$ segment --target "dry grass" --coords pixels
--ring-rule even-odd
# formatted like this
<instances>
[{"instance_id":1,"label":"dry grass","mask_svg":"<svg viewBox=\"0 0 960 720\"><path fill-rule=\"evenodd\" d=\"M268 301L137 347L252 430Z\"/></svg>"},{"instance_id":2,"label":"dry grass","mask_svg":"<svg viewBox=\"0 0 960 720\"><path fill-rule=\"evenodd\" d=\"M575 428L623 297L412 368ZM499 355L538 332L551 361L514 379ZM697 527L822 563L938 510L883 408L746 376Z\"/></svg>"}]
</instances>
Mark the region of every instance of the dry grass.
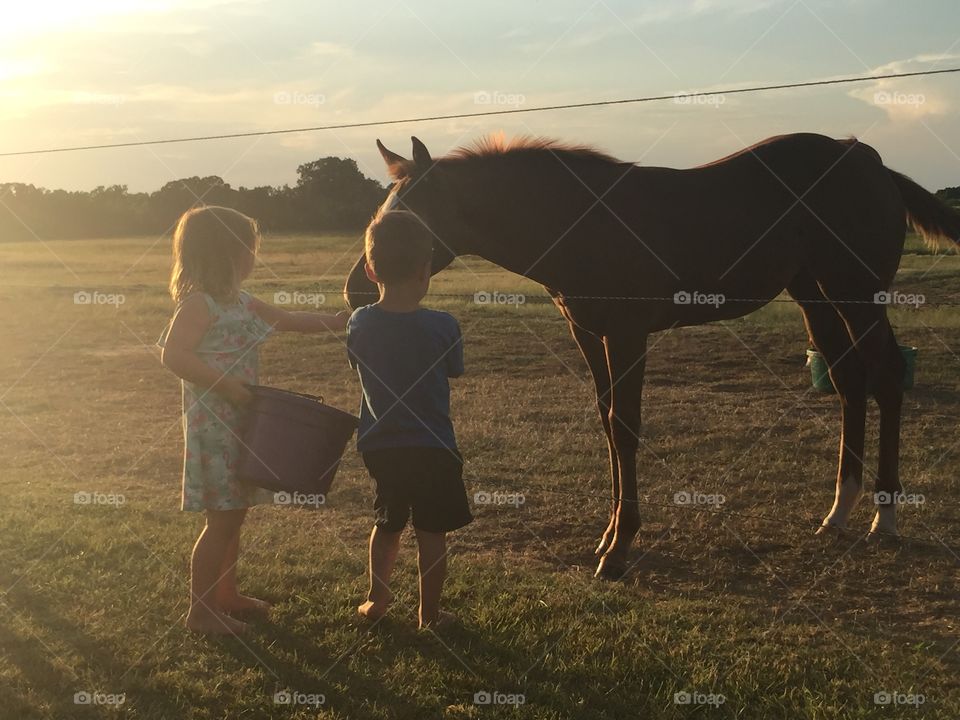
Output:
<instances>
[{"instance_id":1,"label":"dry grass","mask_svg":"<svg viewBox=\"0 0 960 720\"><path fill-rule=\"evenodd\" d=\"M241 572L246 587L277 602L276 618L242 642L201 640L183 633L187 557L200 519L178 512L180 449L177 381L159 366L152 344L170 313L163 291L167 243L132 241L0 245L0 294L4 301L0 486L0 703L9 717L254 718L530 717L949 718L958 717L958 445L953 433L960 394L955 348L960 347L960 312L952 308L896 312L901 341L920 347L918 387L907 396L901 471L908 491L927 498L904 512L901 530L915 539L896 546L867 545L859 533L825 544L811 532L831 503L838 427L837 401L809 389L802 324L793 305L776 304L744 320L662 334L650 355L640 464L645 507L631 574L618 585L592 581L593 546L606 522L606 460L586 370L560 318L548 305L490 308L439 296L433 304L456 313L465 332L468 375L456 383L453 401L470 490L522 492L522 506L476 506L477 522L456 535L449 596L463 626L439 637L410 629L415 604L412 547L405 546L396 613L371 631L353 619L353 607L363 592L364 539L370 523L368 480L351 450L327 506L318 511L262 507L251 514ZM352 409L359 393L338 337L272 339L262 354L263 383L322 394L334 405ZM250 289L268 300L279 289L309 292L339 286L358 249L353 238L271 238ZM899 287L942 299L956 296L957 257L906 256ZM438 294L500 289L540 294L538 288L475 259L436 278ZM689 512L672 504L681 490L724 494L726 515ZM287 689L326 696L320 708L274 706L274 693ZM120 308L73 304L78 289L124 293ZM485 690L525 695L522 708L474 705L473 694ZM120 708L74 705L74 692L124 693ZM123 494L122 507L75 505L77 491ZM875 705L881 691L924 695L922 707ZM680 691L726 696L720 706L677 705ZM865 532L871 511L865 502L853 520ZM875 415L867 463L875 463Z\"/></svg>"}]
</instances>

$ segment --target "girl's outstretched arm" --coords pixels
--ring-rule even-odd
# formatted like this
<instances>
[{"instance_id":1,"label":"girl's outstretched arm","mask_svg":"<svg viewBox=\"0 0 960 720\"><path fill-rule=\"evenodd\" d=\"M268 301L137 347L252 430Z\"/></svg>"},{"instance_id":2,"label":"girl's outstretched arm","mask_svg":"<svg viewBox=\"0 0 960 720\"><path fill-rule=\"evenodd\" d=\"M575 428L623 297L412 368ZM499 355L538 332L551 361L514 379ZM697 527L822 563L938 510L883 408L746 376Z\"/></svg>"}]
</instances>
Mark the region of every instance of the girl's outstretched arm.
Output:
<instances>
[{"instance_id":1,"label":"girl's outstretched arm","mask_svg":"<svg viewBox=\"0 0 960 720\"><path fill-rule=\"evenodd\" d=\"M196 349L210 325L212 318L201 295L195 295L186 299L178 308L173 319L162 350L161 363L182 379L210 389L235 405L244 406L252 400L252 394L238 377L223 374L207 365L196 353Z\"/></svg>"},{"instance_id":2,"label":"girl's outstretched arm","mask_svg":"<svg viewBox=\"0 0 960 720\"><path fill-rule=\"evenodd\" d=\"M256 298L251 298L251 307L261 319L273 326L277 331L289 331L307 333L313 333L325 331L339 331L345 329L350 313L344 310L334 315L312 312L290 311L271 305Z\"/></svg>"}]
</instances>

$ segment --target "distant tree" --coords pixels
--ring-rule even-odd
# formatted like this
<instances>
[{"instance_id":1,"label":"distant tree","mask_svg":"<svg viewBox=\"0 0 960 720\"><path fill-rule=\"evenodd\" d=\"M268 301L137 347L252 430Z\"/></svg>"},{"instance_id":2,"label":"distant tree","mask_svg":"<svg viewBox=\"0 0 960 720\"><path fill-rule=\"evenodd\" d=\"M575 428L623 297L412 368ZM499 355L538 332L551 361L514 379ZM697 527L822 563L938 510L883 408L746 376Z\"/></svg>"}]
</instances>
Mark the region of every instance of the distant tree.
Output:
<instances>
[{"instance_id":1,"label":"distant tree","mask_svg":"<svg viewBox=\"0 0 960 720\"><path fill-rule=\"evenodd\" d=\"M363 227L385 196L385 190L377 181L364 177L354 160L327 156L298 167L298 181L295 186L234 188L218 176L192 177L171 181L152 193L130 193L125 185L100 186L88 192L45 189L22 183L0 184L0 241L92 237L111 237L144 234L158 235L170 231L181 214L192 207L202 204L233 207L257 219L264 230L274 232L313 232L354 230Z\"/></svg>"},{"instance_id":2,"label":"distant tree","mask_svg":"<svg viewBox=\"0 0 960 720\"><path fill-rule=\"evenodd\" d=\"M262 231L282 231L294 229L295 225L292 218L286 217L280 209L283 202L282 192L289 192L289 189L275 188L271 186L260 186L250 189L241 186L237 192L236 209L258 220Z\"/></svg>"},{"instance_id":3,"label":"distant tree","mask_svg":"<svg viewBox=\"0 0 960 720\"><path fill-rule=\"evenodd\" d=\"M365 177L360 171L355 160L335 157L328 157L298 166L298 182L294 192L304 220L309 227L340 230L360 227L368 221L374 209L384 200L386 192L379 182Z\"/></svg>"},{"instance_id":4,"label":"distant tree","mask_svg":"<svg viewBox=\"0 0 960 720\"><path fill-rule=\"evenodd\" d=\"M960 206L960 186L956 187L950 187L939 190L934 194L938 197L954 207Z\"/></svg>"},{"instance_id":5,"label":"distant tree","mask_svg":"<svg viewBox=\"0 0 960 720\"><path fill-rule=\"evenodd\" d=\"M164 228L170 228L181 215L195 205L222 205L230 207L236 203L237 193L221 178L216 176L200 177L196 176L168 182L149 197L152 213L158 224Z\"/></svg>"}]
</instances>

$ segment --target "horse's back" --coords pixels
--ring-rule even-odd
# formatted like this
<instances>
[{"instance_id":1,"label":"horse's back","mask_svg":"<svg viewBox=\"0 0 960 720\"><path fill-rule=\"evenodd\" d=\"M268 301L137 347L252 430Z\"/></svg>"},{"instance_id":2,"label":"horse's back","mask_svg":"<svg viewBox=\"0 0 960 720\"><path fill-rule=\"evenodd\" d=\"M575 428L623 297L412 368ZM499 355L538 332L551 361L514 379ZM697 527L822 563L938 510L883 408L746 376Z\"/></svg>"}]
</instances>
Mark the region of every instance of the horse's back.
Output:
<instances>
[{"instance_id":1,"label":"horse's back","mask_svg":"<svg viewBox=\"0 0 960 720\"><path fill-rule=\"evenodd\" d=\"M692 174L711 186L727 188L724 198L733 203L737 194L744 190L755 194L749 212L777 219L762 239L756 241L768 264L781 252L780 266L794 258L815 276L837 276L837 283L861 284L867 280L884 290L891 281L899 262L905 231L905 212L902 199L878 151L854 138L836 139L812 133L799 133L769 138L719 161L693 169Z\"/></svg>"},{"instance_id":2,"label":"horse's back","mask_svg":"<svg viewBox=\"0 0 960 720\"><path fill-rule=\"evenodd\" d=\"M603 200L620 220L609 227L623 237L611 243L607 257L621 257L619 267L607 271L623 283L669 291L697 289L742 298L774 298L798 272L827 265L857 281L862 273L882 284L896 271L904 233L902 202L876 150L853 139L839 140L808 132L771 137L718 161L685 170L639 166Z\"/></svg>"},{"instance_id":3,"label":"horse's back","mask_svg":"<svg viewBox=\"0 0 960 720\"><path fill-rule=\"evenodd\" d=\"M816 133L789 133L766 138L726 156L698 166L692 169L701 169L720 166L745 158L769 156L784 156L791 157L806 156L811 152L817 155L837 156L841 155L853 146L859 146L870 153L878 161L882 162L879 152L855 138L838 139Z\"/></svg>"}]
</instances>

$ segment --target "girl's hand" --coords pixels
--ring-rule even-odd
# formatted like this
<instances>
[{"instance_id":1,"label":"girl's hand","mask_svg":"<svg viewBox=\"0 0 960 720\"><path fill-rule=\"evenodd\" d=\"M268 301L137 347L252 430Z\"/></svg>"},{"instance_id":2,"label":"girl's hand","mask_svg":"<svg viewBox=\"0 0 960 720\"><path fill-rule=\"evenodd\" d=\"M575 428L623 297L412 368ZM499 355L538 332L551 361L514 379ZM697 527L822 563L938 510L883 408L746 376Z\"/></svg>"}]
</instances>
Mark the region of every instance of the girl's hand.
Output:
<instances>
[{"instance_id":1,"label":"girl's hand","mask_svg":"<svg viewBox=\"0 0 960 720\"><path fill-rule=\"evenodd\" d=\"M237 407L243 407L250 404L253 399L253 394L241 380L234 376L225 376L219 371L206 364L195 352L212 320L202 296L195 295L184 301L178 309L168 333L161 357L162 363L182 379L210 389Z\"/></svg>"},{"instance_id":2,"label":"girl's hand","mask_svg":"<svg viewBox=\"0 0 960 720\"><path fill-rule=\"evenodd\" d=\"M222 379L216 386L216 392L226 399L230 403L240 408L245 407L251 403L253 399L253 394L247 386L242 382L234 377L228 376Z\"/></svg>"}]
</instances>

